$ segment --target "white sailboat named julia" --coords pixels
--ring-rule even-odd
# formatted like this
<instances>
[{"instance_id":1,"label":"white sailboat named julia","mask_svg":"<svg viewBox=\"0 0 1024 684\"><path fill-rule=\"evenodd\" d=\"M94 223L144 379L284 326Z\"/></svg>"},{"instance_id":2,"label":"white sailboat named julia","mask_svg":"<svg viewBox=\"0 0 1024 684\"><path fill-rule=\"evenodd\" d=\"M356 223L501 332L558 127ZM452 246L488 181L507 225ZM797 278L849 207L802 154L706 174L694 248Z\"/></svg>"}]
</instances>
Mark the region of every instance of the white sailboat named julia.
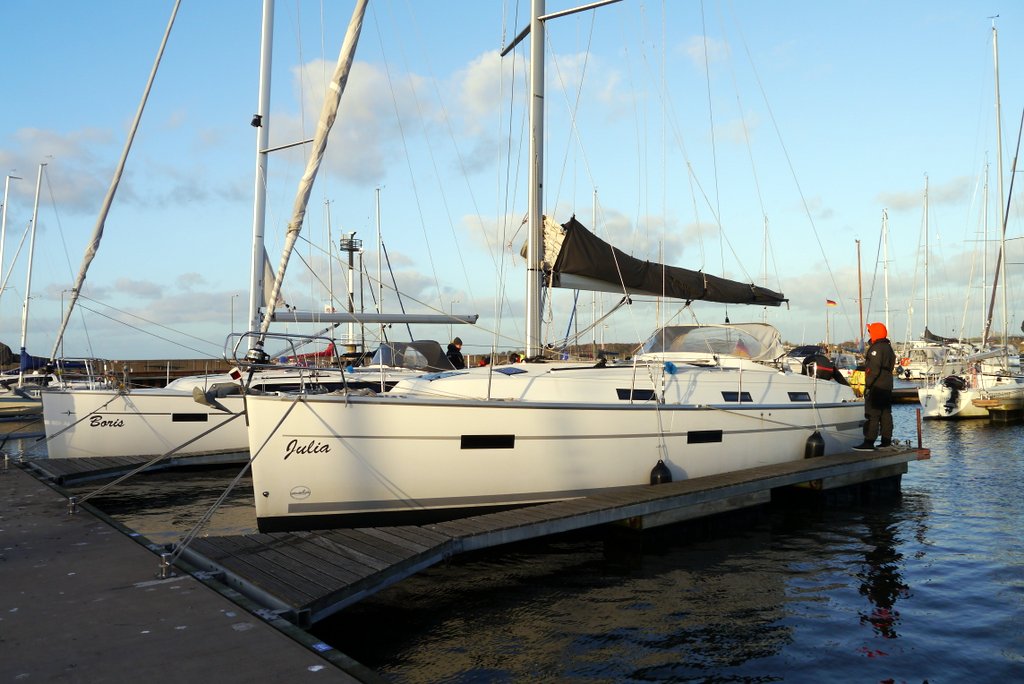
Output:
<instances>
[{"instance_id":1,"label":"white sailboat named julia","mask_svg":"<svg viewBox=\"0 0 1024 684\"><path fill-rule=\"evenodd\" d=\"M539 307L542 284L599 290L603 285L623 293L644 292L681 299L777 306L786 300L781 294L754 285L632 259L589 233L575 218L560 227L541 215L544 1L534 0L530 30L532 65L529 236L527 248L527 362L424 375L399 382L389 393L377 395L284 393L249 398L249 440L258 524L261 531L421 521L581 496L651 482L653 467L664 467L678 480L804 458L808 439L817 433L827 453L845 452L862 440L863 408L847 385L787 372L777 362L785 354L778 331L766 324L664 326L651 336L629 364L579 363L542 358ZM560 238L560 247L543 240L544 233Z\"/></svg>"}]
</instances>

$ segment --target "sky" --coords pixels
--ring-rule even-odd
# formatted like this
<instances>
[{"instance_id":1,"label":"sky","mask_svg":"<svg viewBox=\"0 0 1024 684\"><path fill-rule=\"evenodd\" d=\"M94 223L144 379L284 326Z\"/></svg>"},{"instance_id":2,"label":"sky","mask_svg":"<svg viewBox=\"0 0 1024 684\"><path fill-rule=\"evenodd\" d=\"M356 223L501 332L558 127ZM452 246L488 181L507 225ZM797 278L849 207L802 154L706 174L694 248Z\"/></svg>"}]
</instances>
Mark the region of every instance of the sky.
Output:
<instances>
[{"instance_id":1,"label":"sky","mask_svg":"<svg viewBox=\"0 0 1024 684\"><path fill-rule=\"evenodd\" d=\"M545 342L641 342L661 323L768 321L791 343L859 340L862 319L887 322L894 342L919 337L926 326L940 336L977 336L982 328L998 246L999 176L992 27L998 28L1003 196L1008 196L1024 101L1017 65L1024 64L1024 13L1016 3L945 2L627 1L547 22L544 211L563 224L572 216L631 255L763 285L784 293L790 303L777 309L696 302L690 308L642 297L595 324L620 298L556 290L545 309ZM469 354L522 348L525 271L519 252L525 238L527 129L523 106L529 42L502 59L498 53L526 24L529 2L371 0L355 62L284 287L284 300L299 309L343 307L348 279L334 243L354 231L363 248L356 260L373 279L382 274L384 312L425 311L480 315L478 325L391 327L389 339L462 337ZM87 280L59 354L117 359L221 357L229 334L246 329L254 191L261 1L186 2L179 10ZM0 12L4 104L0 109L0 171L11 179L2 267L7 284L0 299L0 341L19 349L26 289L30 293L25 341L29 353L47 356L172 12L173 0L4 3ZM268 130L272 149L311 139L354 1L277 0ZM277 264L309 145L271 152L267 182L266 250ZM1021 198L1016 193L1007 219L1007 328L1020 331ZM29 282L29 240L39 165L44 164ZM372 309L378 285L356 287L357 307ZM279 332L316 332L311 326L293 326ZM549 13L572 6L548 0ZM1004 329L999 305L992 327Z\"/></svg>"}]
</instances>

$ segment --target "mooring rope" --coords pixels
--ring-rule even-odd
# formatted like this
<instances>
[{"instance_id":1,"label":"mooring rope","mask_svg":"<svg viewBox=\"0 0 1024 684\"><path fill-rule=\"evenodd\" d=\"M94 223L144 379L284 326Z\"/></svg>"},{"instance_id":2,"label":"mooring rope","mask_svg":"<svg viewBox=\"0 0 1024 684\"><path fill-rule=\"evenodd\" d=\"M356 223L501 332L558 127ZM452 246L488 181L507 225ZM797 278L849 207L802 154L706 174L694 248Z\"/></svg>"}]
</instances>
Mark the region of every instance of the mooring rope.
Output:
<instances>
[{"instance_id":1,"label":"mooring rope","mask_svg":"<svg viewBox=\"0 0 1024 684\"><path fill-rule=\"evenodd\" d=\"M157 463L161 460L176 453L186 447L240 417L245 415L244 411L230 415L228 419L170 450L151 459L125 474L76 500L78 503L82 503L95 496L104 492Z\"/></svg>"},{"instance_id":2,"label":"mooring rope","mask_svg":"<svg viewBox=\"0 0 1024 684\"><path fill-rule=\"evenodd\" d=\"M174 549L167 563L171 566L183 553L209 521L217 510L224 502L241 479L251 468L252 463L281 426L285 420L301 399L302 394L296 394L286 411L257 451L251 454L249 459L240 471L230 483L224 491L196 523L189 532L184 535L179 543L175 545ZM231 418L244 414L239 413Z\"/></svg>"}]
</instances>

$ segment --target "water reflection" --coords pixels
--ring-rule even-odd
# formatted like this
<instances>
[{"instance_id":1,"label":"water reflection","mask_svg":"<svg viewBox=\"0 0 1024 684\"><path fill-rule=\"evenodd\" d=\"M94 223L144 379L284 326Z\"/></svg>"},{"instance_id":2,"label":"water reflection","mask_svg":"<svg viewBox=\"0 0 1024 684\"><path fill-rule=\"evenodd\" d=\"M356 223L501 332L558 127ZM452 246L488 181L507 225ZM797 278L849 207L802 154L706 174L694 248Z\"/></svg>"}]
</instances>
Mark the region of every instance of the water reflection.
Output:
<instances>
[{"instance_id":1,"label":"water reflection","mask_svg":"<svg viewBox=\"0 0 1024 684\"><path fill-rule=\"evenodd\" d=\"M708 537L679 526L624 543L621 537L571 537L457 558L354 606L315 628L316 635L396 681L471 681L494 677L514 681L537 677L541 667L544 679L597 679L603 681L654 681L700 679L719 671L767 659L777 659L794 637L787 615L786 575L745 560L772 542L772 532L765 523Z\"/></svg>"},{"instance_id":2,"label":"water reflection","mask_svg":"<svg viewBox=\"0 0 1024 684\"><path fill-rule=\"evenodd\" d=\"M164 544L177 542L203 520L200 536L212 535L255 534L256 526L251 479L243 476L216 510L212 508L239 472L240 466L231 466L144 473L116 485L89 499L89 503L155 543ZM82 497L101 489L102 483L86 483L68 490Z\"/></svg>"},{"instance_id":3,"label":"water reflection","mask_svg":"<svg viewBox=\"0 0 1024 684\"><path fill-rule=\"evenodd\" d=\"M897 525L890 519L880 519L870 515L867 521L868 533L864 539L865 544L872 547L865 555L864 569L856 575L861 582L859 592L868 599L872 607L870 613L860 612L861 624L870 624L879 636L889 639L898 638L897 628L900 618L899 612L895 607L897 600L909 596L909 589L902 576L903 555L898 550Z\"/></svg>"}]
</instances>

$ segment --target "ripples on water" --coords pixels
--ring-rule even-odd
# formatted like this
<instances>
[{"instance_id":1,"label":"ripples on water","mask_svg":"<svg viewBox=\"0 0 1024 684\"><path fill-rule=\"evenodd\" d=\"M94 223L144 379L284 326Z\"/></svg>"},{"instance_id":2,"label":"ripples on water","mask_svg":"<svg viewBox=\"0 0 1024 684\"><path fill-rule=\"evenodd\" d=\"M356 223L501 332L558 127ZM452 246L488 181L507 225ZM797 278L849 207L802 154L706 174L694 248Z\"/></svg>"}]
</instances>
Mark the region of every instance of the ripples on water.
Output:
<instances>
[{"instance_id":1,"label":"ripples on water","mask_svg":"<svg viewBox=\"0 0 1024 684\"><path fill-rule=\"evenodd\" d=\"M799 503L734 516L706 531L691 524L647 532L639 541L580 536L528 543L452 559L334 616L316 627L316 635L395 682L557 681L876 682L1022 681L1024 674L1024 558L1021 539L1024 426L966 422L924 424L924 443L933 450L931 460L911 463L899 496L827 505ZM173 541L193 526L233 476L230 470L148 476L101 499L98 506L157 541ZM246 478L211 523L211 535L254 531L251 484ZM914 406L896 406L897 437L916 440Z\"/></svg>"}]
</instances>

